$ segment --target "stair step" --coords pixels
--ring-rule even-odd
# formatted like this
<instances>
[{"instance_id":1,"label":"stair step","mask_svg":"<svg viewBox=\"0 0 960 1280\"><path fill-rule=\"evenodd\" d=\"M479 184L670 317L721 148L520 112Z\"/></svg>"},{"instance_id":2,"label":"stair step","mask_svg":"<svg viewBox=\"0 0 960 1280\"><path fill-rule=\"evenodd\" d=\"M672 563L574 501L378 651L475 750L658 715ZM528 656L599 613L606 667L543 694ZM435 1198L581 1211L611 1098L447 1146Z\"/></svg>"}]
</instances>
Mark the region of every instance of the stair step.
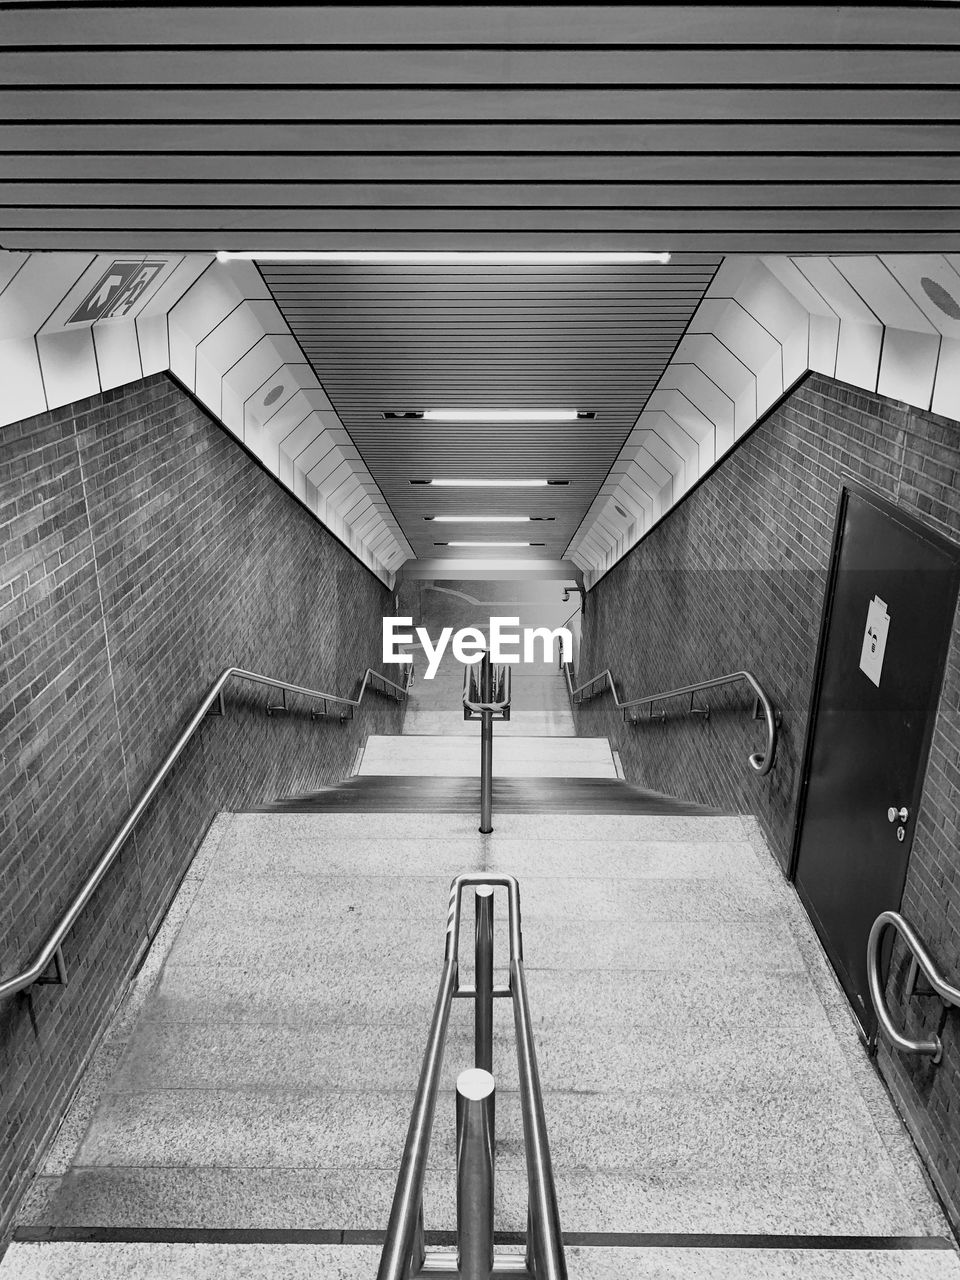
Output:
<instances>
[{"instance_id":1,"label":"stair step","mask_svg":"<svg viewBox=\"0 0 960 1280\"><path fill-rule=\"evenodd\" d=\"M494 732L494 776L499 777L617 777L607 738L499 736ZM387 775L479 776L480 747L478 738L434 734L430 735L371 735L367 740L359 771L360 776Z\"/></svg>"},{"instance_id":2,"label":"stair step","mask_svg":"<svg viewBox=\"0 0 960 1280\"><path fill-rule=\"evenodd\" d=\"M715 816L721 811L632 786L614 777L611 760L611 776L599 778L581 777L526 778L495 776L493 780L493 813L495 830L503 829L502 817L509 814L606 814ZM397 775L362 775L316 792L284 797L258 812L317 813L332 811L359 813L479 814L480 788L479 777L422 775L408 773ZM574 834L568 827L564 833Z\"/></svg>"},{"instance_id":3,"label":"stair step","mask_svg":"<svg viewBox=\"0 0 960 1280\"><path fill-rule=\"evenodd\" d=\"M380 1255L380 1244L259 1243L167 1242L151 1241L13 1243L0 1267L0 1280L261 1280L265 1276L285 1280L367 1280L375 1274ZM722 1237L714 1247L692 1242L688 1245L612 1246L569 1245L565 1251L570 1280L633 1280L642 1275L667 1280L839 1280L960 1280L960 1262L944 1241L932 1240L908 1244L897 1241L876 1241L873 1248L831 1248L828 1241L817 1247L786 1248L780 1241L771 1247L736 1247L735 1238Z\"/></svg>"}]
</instances>

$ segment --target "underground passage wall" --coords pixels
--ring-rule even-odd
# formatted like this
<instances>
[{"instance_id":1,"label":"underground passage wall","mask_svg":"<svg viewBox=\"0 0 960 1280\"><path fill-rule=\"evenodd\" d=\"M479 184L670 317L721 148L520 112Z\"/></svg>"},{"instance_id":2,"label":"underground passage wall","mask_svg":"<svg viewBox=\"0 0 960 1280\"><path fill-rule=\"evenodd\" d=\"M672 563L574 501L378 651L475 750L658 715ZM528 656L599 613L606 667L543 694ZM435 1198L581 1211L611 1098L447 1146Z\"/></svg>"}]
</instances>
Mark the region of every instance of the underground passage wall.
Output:
<instances>
[{"instance_id":1,"label":"underground passage wall","mask_svg":"<svg viewBox=\"0 0 960 1280\"><path fill-rule=\"evenodd\" d=\"M232 664L351 697L367 664L379 669L381 617L392 610L390 592L164 374L0 429L0 640L4 649L0 728L2 888L0 895L0 974L8 977L30 961L219 671ZM0 1230L5 1226L125 983L156 929L213 815L346 776L365 733L397 731L401 712L395 702L371 695L351 723L310 719L309 704L290 695L288 715L265 716L267 691L234 683L227 688L225 718L211 717L200 729L64 945L69 984L38 986L0 1003Z\"/></svg>"},{"instance_id":2,"label":"underground passage wall","mask_svg":"<svg viewBox=\"0 0 960 1280\"><path fill-rule=\"evenodd\" d=\"M764 741L761 726L751 722L752 697L744 684L701 695L712 707L708 722L682 715L686 702L671 703L666 722L624 726L606 697L584 704L577 715L579 734L607 734L619 748L628 781L697 801L756 815L777 858L786 870L791 854L814 668L840 486L843 479L858 479L946 537L960 541L960 424L811 373L767 416L739 447L597 584L587 597L578 683L609 666L623 697L640 696L743 668L752 669L784 716L775 768L765 779L754 776L746 757ZM902 907L954 984L960 980L960 629L955 618ZM945 1019L943 1064L881 1052L880 1063L953 1217L960 1225L960 1011ZM888 998L901 1025L928 1032L944 1021L938 1000L902 1002L903 954L895 951Z\"/></svg>"}]
</instances>

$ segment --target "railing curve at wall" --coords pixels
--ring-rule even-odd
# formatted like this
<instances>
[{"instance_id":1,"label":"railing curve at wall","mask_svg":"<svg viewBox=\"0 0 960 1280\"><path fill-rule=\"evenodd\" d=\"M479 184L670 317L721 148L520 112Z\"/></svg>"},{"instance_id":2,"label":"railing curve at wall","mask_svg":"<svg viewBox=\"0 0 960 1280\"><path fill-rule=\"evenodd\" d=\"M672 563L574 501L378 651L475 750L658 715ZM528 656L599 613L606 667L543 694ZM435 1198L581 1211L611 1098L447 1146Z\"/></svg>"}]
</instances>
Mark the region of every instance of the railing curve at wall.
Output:
<instances>
[{"instance_id":1,"label":"railing curve at wall","mask_svg":"<svg viewBox=\"0 0 960 1280\"><path fill-rule=\"evenodd\" d=\"M52 982L65 984L66 968L62 952L63 942L177 760L203 721L217 704L216 714L224 714L223 688L233 679L282 690L282 701L267 705L267 714L287 710L286 697L288 693L299 694L321 706L312 708L311 717L330 715L329 706L341 708L335 713L342 723L351 718L369 688L401 702L405 698L414 672L411 664L406 667L405 684L397 684L367 667L356 698L347 698L318 691L236 667L227 667L214 681L185 728L141 794L78 892L30 965L19 973L0 982L0 1000L37 983ZM55 965L56 977L44 977L52 961Z\"/></svg>"},{"instance_id":2,"label":"railing curve at wall","mask_svg":"<svg viewBox=\"0 0 960 1280\"><path fill-rule=\"evenodd\" d=\"M376 1280L406 1280L425 1275L478 1280L505 1273L537 1280L566 1280L567 1275L523 963L519 885L512 875L477 872L458 875L451 884L442 973ZM489 1074L485 1113L481 1124L471 1124L458 1082L457 1117L458 1250L427 1252L424 1244L423 1186L452 1000L457 997L475 1000L475 1060L479 1070L465 1074L485 1075L492 1070L492 999L511 997L513 1004L528 1190L527 1256L512 1254L495 1256L493 1249L493 1080ZM476 886L476 957L474 986L460 985L458 963L463 889ZM493 887L505 887L508 899L509 985L493 985Z\"/></svg>"},{"instance_id":3,"label":"railing curve at wall","mask_svg":"<svg viewBox=\"0 0 960 1280\"><path fill-rule=\"evenodd\" d=\"M578 704L608 691L612 694L615 706L621 711L625 722L636 725L644 721L642 716L628 714L636 708L649 707L649 719L666 720L666 713L662 709L656 717L653 713L653 705L675 697L690 696L687 713L709 719L710 707L693 705L697 692L745 681L755 694L754 719L765 719L767 738L764 750L748 755L748 764L761 777L771 772L775 760L780 715L753 673L743 670L704 680L678 688L625 701L620 699L612 673L608 669L575 688L572 664L562 663L571 703Z\"/></svg>"},{"instance_id":4,"label":"railing curve at wall","mask_svg":"<svg viewBox=\"0 0 960 1280\"><path fill-rule=\"evenodd\" d=\"M914 994L918 972L922 972L930 987L928 994L938 996L945 1006L960 1007L960 990L948 983L917 933L900 913L888 909L879 915L871 928L867 946L867 968L869 992L878 1023L878 1030L898 1049L903 1052L931 1056L935 1065L941 1061L943 1050L941 1038L937 1035L928 1040L912 1040L902 1035L894 1025L885 998L880 967L880 945L882 937L888 928L894 928L904 940L911 954L911 965L906 984L906 995Z\"/></svg>"}]
</instances>

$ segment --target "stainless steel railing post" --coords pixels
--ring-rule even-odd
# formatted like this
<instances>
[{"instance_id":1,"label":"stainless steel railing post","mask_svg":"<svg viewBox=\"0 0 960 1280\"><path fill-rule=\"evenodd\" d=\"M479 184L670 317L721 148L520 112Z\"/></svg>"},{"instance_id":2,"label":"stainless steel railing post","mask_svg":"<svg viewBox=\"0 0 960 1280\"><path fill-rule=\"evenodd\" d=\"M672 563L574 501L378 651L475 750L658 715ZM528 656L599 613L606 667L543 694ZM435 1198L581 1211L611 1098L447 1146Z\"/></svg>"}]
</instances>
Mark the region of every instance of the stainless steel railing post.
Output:
<instances>
[{"instance_id":1,"label":"stainless steel railing post","mask_svg":"<svg viewBox=\"0 0 960 1280\"><path fill-rule=\"evenodd\" d=\"M488 885L478 886L475 893L476 927L475 962L475 1067L492 1073L493 1043L493 887Z\"/></svg>"},{"instance_id":2,"label":"stainless steel railing post","mask_svg":"<svg viewBox=\"0 0 960 1280\"><path fill-rule=\"evenodd\" d=\"M493 714L491 710L482 710L481 715L481 810L480 833L485 834L492 832L492 761L493 739ZM493 675L489 651L483 654L480 666L478 683L481 703L490 704L493 699Z\"/></svg>"},{"instance_id":3,"label":"stainless steel railing post","mask_svg":"<svg viewBox=\"0 0 960 1280\"><path fill-rule=\"evenodd\" d=\"M493 753L493 712L484 709L481 713L481 817L479 831L483 834L492 833L492 775Z\"/></svg>"},{"instance_id":4,"label":"stainless steel railing post","mask_svg":"<svg viewBox=\"0 0 960 1280\"><path fill-rule=\"evenodd\" d=\"M494 1264L493 1217L494 1211L494 1108L495 1084L493 1076L487 1071L475 1068L461 1072L457 1080L456 1113L458 1270L462 1280L489 1280Z\"/></svg>"}]
</instances>

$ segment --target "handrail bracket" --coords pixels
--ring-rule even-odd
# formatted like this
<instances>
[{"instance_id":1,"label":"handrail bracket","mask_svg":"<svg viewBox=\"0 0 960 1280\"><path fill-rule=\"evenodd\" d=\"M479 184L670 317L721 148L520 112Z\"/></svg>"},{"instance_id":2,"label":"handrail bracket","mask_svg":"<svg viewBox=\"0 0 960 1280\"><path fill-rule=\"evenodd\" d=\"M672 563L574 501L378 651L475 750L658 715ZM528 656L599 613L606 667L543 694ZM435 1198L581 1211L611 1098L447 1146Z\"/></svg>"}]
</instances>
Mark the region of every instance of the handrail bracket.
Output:
<instances>
[{"instance_id":1,"label":"handrail bracket","mask_svg":"<svg viewBox=\"0 0 960 1280\"><path fill-rule=\"evenodd\" d=\"M58 946L55 951L51 963L53 972L48 971L36 979L36 985L57 985L64 986L68 985L68 977L66 964L63 954L62 946Z\"/></svg>"}]
</instances>

